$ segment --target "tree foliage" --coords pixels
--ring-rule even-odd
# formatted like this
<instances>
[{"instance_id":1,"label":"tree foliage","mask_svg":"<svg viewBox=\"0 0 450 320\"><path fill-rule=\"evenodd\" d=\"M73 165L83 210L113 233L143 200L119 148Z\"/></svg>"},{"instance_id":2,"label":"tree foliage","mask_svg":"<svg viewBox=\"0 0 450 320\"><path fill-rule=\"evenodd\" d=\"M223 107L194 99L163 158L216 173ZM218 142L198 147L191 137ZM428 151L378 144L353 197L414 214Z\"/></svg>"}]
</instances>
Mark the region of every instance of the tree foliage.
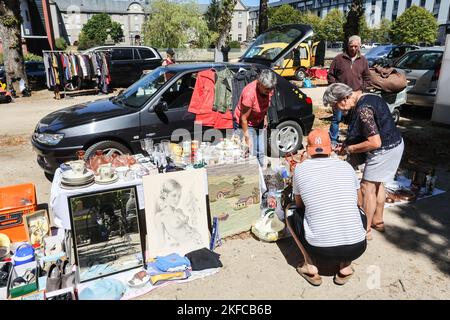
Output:
<instances>
[{"instance_id":1,"label":"tree foliage","mask_svg":"<svg viewBox=\"0 0 450 320\"><path fill-rule=\"evenodd\" d=\"M105 13L101 13L95 15L84 24L79 37L79 49L86 49L95 46L103 45L107 39L109 34L115 43L120 42L124 37L122 28L120 24L116 22L112 21L111 17Z\"/></svg>"},{"instance_id":2,"label":"tree foliage","mask_svg":"<svg viewBox=\"0 0 450 320\"><path fill-rule=\"evenodd\" d=\"M63 38L57 38L55 41L55 46L58 50L62 50L64 51L67 47L68 45L65 39Z\"/></svg>"},{"instance_id":3,"label":"tree foliage","mask_svg":"<svg viewBox=\"0 0 450 320\"><path fill-rule=\"evenodd\" d=\"M321 18L319 17L315 14L310 11L307 11L301 14L301 20L300 20L302 24L306 24L311 26L314 32L314 38L318 38L320 31Z\"/></svg>"},{"instance_id":4,"label":"tree foliage","mask_svg":"<svg viewBox=\"0 0 450 320\"><path fill-rule=\"evenodd\" d=\"M292 6L286 4L281 6L269 8L268 13L268 23L270 28L277 25L290 24L295 24L300 23L302 15L299 11L293 8Z\"/></svg>"},{"instance_id":5,"label":"tree foliage","mask_svg":"<svg viewBox=\"0 0 450 320\"><path fill-rule=\"evenodd\" d=\"M356 34L359 35L361 37L361 41L364 43L366 42L370 42L371 38L372 38L372 34L371 30L368 26L367 22L364 15L362 16L361 16L359 24L359 32Z\"/></svg>"},{"instance_id":6,"label":"tree foliage","mask_svg":"<svg viewBox=\"0 0 450 320\"><path fill-rule=\"evenodd\" d=\"M144 44L162 48L175 48L182 47L188 44L193 44L200 47L207 47L209 42L210 36L208 29L207 22L202 17L198 4L192 1L184 2L173 2L166 0L156 0L151 2L149 10L149 17L144 26Z\"/></svg>"},{"instance_id":7,"label":"tree foliage","mask_svg":"<svg viewBox=\"0 0 450 320\"><path fill-rule=\"evenodd\" d=\"M325 18L321 21L320 26L318 37L319 39L333 42L338 41L342 41L344 35L343 26L345 22L345 18L343 12L337 9L332 9L334 10L329 11Z\"/></svg>"},{"instance_id":8,"label":"tree foliage","mask_svg":"<svg viewBox=\"0 0 450 320\"><path fill-rule=\"evenodd\" d=\"M205 14L204 13L207 24L209 30L214 32L218 32L218 23L220 16L221 11L220 0L211 0L211 1Z\"/></svg>"},{"instance_id":9,"label":"tree foliage","mask_svg":"<svg viewBox=\"0 0 450 320\"><path fill-rule=\"evenodd\" d=\"M229 34L231 29L231 23L235 6L236 6L237 0L221 0L221 7L220 14L217 25L218 25L218 30L219 36L216 45L216 49L220 50L221 47L224 46L228 39Z\"/></svg>"},{"instance_id":10,"label":"tree foliage","mask_svg":"<svg viewBox=\"0 0 450 320\"><path fill-rule=\"evenodd\" d=\"M260 0L259 13L258 30L258 34L261 34L267 30L269 25L268 16L268 12L269 8L268 4L268 0Z\"/></svg>"},{"instance_id":11,"label":"tree foliage","mask_svg":"<svg viewBox=\"0 0 450 320\"><path fill-rule=\"evenodd\" d=\"M365 28L364 27L364 22L366 27L364 32L368 32L368 28L364 16L364 8L362 0L353 0L348 13L347 14L346 20L343 26L344 35L344 39L342 39L344 43L344 47L347 47L348 38L353 35L359 35L363 39L361 35L361 27ZM361 20L364 19L364 21Z\"/></svg>"},{"instance_id":12,"label":"tree foliage","mask_svg":"<svg viewBox=\"0 0 450 320\"><path fill-rule=\"evenodd\" d=\"M424 8L414 5L409 8L394 21L391 28L390 35L394 43L399 44L416 44L423 43L432 44L437 40L438 24L436 18Z\"/></svg>"},{"instance_id":13,"label":"tree foliage","mask_svg":"<svg viewBox=\"0 0 450 320\"><path fill-rule=\"evenodd\" d=\"M390 35L391 23L388 19L384 18L385 19L382 19L379 25L371 30L371 41L374 42L383 43L387 43L391 42Z\"/></svg>"}]
</instances>

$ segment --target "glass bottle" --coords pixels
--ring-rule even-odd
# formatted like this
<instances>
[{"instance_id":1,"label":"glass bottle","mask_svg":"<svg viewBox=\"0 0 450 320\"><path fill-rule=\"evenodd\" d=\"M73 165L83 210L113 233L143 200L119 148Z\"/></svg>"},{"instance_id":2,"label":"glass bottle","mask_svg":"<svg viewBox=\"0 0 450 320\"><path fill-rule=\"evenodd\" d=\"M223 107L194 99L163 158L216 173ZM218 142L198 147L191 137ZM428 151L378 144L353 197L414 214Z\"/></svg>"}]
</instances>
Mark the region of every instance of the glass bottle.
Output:
<instances>
[{"instance_id":1,"label":"glass bottle","mask_svg":"<svg viewBox=\"0 0 450 320\"><path fill-rule=\"evenodd\" d=\"M272 191L278 190L277 189L277 180L275 172L272 168L271 165L271 163L272 162L268 161L266 169L263 171L264 179L266 186L267 190Z\"/></svg>"}]
</instances>

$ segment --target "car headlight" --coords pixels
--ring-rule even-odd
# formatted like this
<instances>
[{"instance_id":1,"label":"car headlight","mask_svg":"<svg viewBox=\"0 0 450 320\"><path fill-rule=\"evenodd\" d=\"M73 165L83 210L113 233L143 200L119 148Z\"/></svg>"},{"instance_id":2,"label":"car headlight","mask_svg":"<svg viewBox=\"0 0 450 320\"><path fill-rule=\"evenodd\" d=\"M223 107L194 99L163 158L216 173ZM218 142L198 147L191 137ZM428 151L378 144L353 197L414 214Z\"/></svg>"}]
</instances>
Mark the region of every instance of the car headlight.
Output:
<instances>
[{"instance_id":1,"label":"car headlight","mask_svg":"<svg viewBox=\"0 0 450 320\"><path fill-rule=\"evenodd\" d=\"M64 138L64 134L57 134L39 133L35 133L34 136L35 140L42 144L49 145L56 145Z\"/></svg>"}]
</instances>

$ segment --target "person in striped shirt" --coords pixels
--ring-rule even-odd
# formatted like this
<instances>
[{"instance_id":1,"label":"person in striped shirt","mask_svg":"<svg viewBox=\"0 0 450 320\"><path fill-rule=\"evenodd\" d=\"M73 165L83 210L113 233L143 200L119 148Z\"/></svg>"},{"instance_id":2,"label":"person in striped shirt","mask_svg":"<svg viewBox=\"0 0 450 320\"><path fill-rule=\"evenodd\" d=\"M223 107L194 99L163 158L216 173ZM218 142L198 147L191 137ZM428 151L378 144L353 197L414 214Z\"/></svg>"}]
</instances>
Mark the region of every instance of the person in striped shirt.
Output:
<instances>
[{"instance_id":1,"label":"person in striped shirt","mask_svg":"<svg viewBox=\"0 0 450 320\"><path fill-rule=\"evenodd\" d=\"M365 216L358 206L360 199L358 195L359 183L356 175L350 164L337 158L330 157L332 150L331 141L327 131L320 129L315 129L308 135L308 144L306 150L309 157L300 164L296 166L293 179L293 190L297 209L292 218L294 229L301 243L300 248L305 259L304 265L297 267L297 272L312 285L320 285L322 281L317 267L313 262L317 257L321 260L340 265L339 270L333 279L335 284L344 285L352 275L354 271L351 266L351 262L361 256L366 249L366 221Z\"/></svg>"}]
</instances>

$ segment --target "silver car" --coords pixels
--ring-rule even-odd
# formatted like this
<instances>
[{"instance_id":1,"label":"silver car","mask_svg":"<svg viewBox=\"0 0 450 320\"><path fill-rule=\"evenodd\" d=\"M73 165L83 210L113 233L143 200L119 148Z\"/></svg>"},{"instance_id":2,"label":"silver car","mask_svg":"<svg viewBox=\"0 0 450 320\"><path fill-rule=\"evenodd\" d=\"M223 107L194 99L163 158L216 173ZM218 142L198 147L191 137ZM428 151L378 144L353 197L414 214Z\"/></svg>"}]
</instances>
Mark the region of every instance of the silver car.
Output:
<instances>
[{"instance_id":1,"label":"silver car","mask_svg":"<svg viewBox=\"0 0 450 320\"><path fill-rule=\"evenodd\" d=\"M433 107L436 96L437 86L444 49L443 47L432 47L434 48L421 49L408 52L398 60L394 67L398 70L404 72L408 81L407 92L407 104L416 106L429 107Z\"/></svg>"}]
</instances>

